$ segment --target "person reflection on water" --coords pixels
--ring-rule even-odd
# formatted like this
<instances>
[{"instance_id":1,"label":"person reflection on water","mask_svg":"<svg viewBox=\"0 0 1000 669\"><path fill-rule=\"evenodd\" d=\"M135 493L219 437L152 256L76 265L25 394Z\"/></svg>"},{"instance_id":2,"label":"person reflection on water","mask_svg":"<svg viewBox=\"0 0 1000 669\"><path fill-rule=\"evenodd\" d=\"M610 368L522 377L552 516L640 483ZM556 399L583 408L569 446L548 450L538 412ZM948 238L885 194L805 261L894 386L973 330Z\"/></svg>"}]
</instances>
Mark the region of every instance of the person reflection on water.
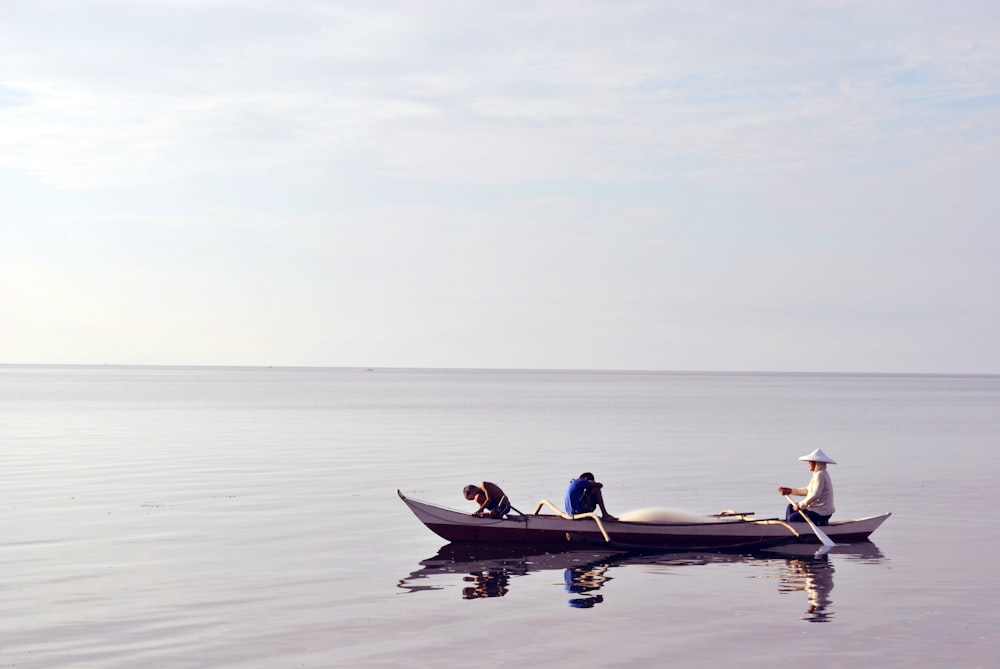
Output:
<instances>
[{"instance_id":1,"label":"person reflection on water","mask_svg":"<svg viewBox=\"0 0 1000 669\"><path fill-rule=\"evenodd\" d=\"M609 571L609 565L602 564L570 568L564 571L564 579L567 592L577 595L568 601L569 606L573 608L590 608L604 601L603 595L594 593L602 588L605 583L612 578L605 573Z\"/></svg>"},{"instance_id":2,"label":"person reflection on water","mask_svg":"<svg viewBox=\"0 0 1000 669\"><path fill-rule=\"evenodd\" d=\"M498 519L503 518L511 509L511 504L506 495L500 487L490 481L485 481L479 486L472 484L465 486L463 493L467 500L476 501L480 507L471 515L481 517L488 517Z\"/></svg>"},{"instance_id":3,"label":"person reflection on water","mask_svg":"<svg viewBox=\"0 0 1000 669\"><path fill-rule=\"evenodd\" d=\"M795 488L780 486L777 491L783 495L805 496L801 502L787 505L785 518L786 522L805 522L799 511L803 512L818 526L826 526L835 511L832 480L827 470L827 464L838 464L820 449L816 449L812 452L798 459L808 462L812 477L806 488Z\"/></svg>"},{"instance_id":4,"label":"person reflection on water","mask_svg":"<svg viewBox=\"0 0 1000 669\"><path fill-rule=\"evenodd\" d=\"M833 619L832 597L831 593L834 587L834 566L827 554L809 558L788 558L779 582L779 593L806 592L808 605L802 619L809 622L827 622Z\"/></svg>"},{"instance_id":5,"label":"person reflection on water","mask_svg":"<svg viewBox=\"0 0 1000 669\"><path fill-rule=\"evenodd\" d=\"M606 510L602 492L603 484L596 482L593 474L589 472L584 472L578 478L570 480L565 497L565 509L567 514L574 515L594 512L599 506L603 517L608 520L618 520Z\"/></svg>"},{"instance_id":6,"label":"person reflection on water","mask_svg":"<svg viewBox=\"0 0 1000 669\"><path fill-rule=\"evenodd\" d=\"M505 569L498 570L487 570L477 574L473 573L462 579L475 585L463 588L463 599L474 599L498 597L504 596L508 593L510 576Z\"/></svg>"}]
</instances>

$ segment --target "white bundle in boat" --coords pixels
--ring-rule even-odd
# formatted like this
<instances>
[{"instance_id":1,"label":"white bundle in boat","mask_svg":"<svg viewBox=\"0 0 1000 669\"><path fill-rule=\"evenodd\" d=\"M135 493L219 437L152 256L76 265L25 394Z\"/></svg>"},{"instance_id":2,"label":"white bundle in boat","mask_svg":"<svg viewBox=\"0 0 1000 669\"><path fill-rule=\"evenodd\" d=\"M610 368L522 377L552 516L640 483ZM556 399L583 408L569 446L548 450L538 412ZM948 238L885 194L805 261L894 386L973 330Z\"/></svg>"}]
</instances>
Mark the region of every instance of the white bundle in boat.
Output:
<instances>
[{"instance_id":1,"label":"white bundle in boat","mask_svg":"<svg viewBox=\"0 0 1000 669\"><path fill-rule=\"evenodd\" d=\"M695 514L690 512L666 508L647 507L629 511L618 516L619 520L631 522L664 523L699 523L716 521L717 519L710 516Z\"/></svg>"}]
</instances>

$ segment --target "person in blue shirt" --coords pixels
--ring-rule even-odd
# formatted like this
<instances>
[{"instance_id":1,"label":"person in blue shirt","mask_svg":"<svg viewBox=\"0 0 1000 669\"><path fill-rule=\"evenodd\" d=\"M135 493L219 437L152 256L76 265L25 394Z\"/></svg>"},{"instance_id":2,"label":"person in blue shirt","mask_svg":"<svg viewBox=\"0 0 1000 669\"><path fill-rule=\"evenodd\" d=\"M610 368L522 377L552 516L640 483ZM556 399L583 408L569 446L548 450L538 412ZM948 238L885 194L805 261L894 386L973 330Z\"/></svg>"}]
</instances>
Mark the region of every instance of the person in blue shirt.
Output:
<instances>
[{"instance_id":1,"label":"person in blue shirt","mask_svg":"<svg viewBox=\"0 0 1000 669\"><path fill-rule=\"evenodd\" d=\"M584 472L577 478L571 480L566 490L565 503L565 511L571 515L594 512L599 507L603 518L610 520L618 520L606 510L602 492L603 484L596 482L592 473Z\"/></svg>"}]
</instances>

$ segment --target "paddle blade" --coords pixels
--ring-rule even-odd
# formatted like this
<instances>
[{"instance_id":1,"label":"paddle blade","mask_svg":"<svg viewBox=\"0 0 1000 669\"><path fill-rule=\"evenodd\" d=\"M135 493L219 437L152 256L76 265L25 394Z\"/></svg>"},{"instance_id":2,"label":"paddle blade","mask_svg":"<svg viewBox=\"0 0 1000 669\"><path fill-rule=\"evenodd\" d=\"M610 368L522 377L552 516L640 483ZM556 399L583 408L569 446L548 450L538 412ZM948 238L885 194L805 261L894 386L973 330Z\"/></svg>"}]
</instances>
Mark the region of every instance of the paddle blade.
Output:
<instances>
[{"instance_id":1,"label":"paddle blade","mask_svg":"<svg viewBox=\"0 0 1000 669\"><path fill-rule=\"evenodd\" d=\"M799 509L799 513L806 522L823 545L829 548L836 546L836 543L832 541L828 535L817 527L805 512ZM793 506L795 503L790 496L786 495L786 498Z\"/></svg>"},{"instance_id":2,"label":"paddle blade","mask_svg":"<svg viewBox=\"0 0 1000 669\"><path fill-rule=\"evenodd\" d=\"M830 539L828 535L813 524L811 520L808 521L814 532L821 542L825 547L830 548L836 546L836 543Z\"/></svg>"}]
</instances>

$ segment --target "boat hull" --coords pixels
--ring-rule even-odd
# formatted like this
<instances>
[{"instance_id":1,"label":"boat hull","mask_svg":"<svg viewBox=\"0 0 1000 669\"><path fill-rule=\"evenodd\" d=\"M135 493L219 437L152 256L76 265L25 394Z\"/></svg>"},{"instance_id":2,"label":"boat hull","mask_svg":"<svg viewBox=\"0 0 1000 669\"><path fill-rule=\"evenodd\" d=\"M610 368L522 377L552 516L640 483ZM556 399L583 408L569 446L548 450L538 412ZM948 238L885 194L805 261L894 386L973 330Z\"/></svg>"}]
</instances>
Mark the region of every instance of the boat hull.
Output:
<instances>
[{"instance_id":1,"label":"boat hull","mask_svg":"<svg viewBox=\"0 0 1000 669\"><path fill-rule=\"evenodd\" d=\"M481 518L410 498L397 491L401 499L423 524L447 541L463 543L526 544L563 544L575 542L664 550L743 550L798 542L819 543L805 523L789 524L776 519L708 518L703 522L679 522L661 523L602 520L605 535L596 521L590 518L574 520L547 514L513 516L506 519ZM835 541L847 543L865 540L890 514L870 518L832 523L822 529Z\"/></svg>"}]
</instances>

